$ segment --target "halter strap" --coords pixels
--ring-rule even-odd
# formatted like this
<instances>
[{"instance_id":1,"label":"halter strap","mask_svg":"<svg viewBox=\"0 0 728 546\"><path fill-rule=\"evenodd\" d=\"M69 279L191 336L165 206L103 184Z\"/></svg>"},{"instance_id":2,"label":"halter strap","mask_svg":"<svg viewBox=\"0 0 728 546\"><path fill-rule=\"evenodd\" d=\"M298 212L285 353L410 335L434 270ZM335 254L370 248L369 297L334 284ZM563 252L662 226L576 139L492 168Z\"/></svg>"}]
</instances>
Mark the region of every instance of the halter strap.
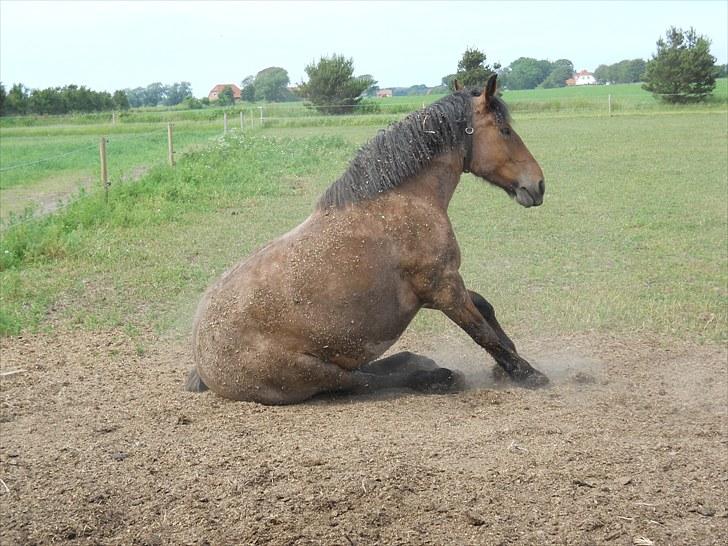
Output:
<instances>
[{"instance_id":1,"label":"halter strap","mask_svg":"<svg viewBox=\"0 0 728 546\"><path fill-rule=\"evenodd\" d=\"M474 131L473 127L467 126L465 129L465 135L463 140L465 147L465 155L463 165L463 173L470 173L470 164L472 157L472 135Z\"/></svg>"}]
</instances>

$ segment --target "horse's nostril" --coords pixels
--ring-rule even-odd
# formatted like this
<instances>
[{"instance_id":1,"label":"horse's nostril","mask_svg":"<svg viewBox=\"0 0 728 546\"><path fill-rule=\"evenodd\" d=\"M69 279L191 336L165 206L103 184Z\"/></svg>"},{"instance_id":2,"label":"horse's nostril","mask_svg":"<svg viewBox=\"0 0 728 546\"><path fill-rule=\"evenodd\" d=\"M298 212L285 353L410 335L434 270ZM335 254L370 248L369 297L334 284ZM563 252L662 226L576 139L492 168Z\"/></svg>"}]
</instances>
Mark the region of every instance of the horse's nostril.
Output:
<instances>
[{"instance_id":1,"label":"horse's nostril","mask_svg":"<svg viewBox=\"0 0 728 546\"><path fill-rule=\"evenodd\" d=\"M538 188L541 195L544 195L545 193L545 183L543 179L541 179L538 184Z\"/></svg>"}]
</instances>

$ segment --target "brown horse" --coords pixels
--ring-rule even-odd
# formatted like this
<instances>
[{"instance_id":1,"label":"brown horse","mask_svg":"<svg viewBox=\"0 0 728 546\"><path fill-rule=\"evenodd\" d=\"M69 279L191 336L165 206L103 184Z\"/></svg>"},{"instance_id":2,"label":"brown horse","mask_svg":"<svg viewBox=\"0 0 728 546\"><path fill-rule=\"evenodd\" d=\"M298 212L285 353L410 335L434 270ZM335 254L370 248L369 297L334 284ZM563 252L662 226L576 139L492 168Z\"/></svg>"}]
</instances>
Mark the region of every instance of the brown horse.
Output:
<instances>
[{"instance_id":1,"label":"brown horse","mask_svg":"<svg viewBox=\"0 0 728 546\"><path fill-rule=\"evenodd\" d=\"M422 307L441 310L485 349L514 381L534 388L549 380L521 357L496 319L492 306L480 295L467 289L459 273L460 253L446 209L463 172L470 172L502 188L524 207L541 205L545 189L542 170L511 126L506 106L496 94L496 76L491 76L482 93L456 87L456 92L409 116L379 134L361 148L344 175L327 189L313 213L301 224L228 270L205 294L197 311L193 336L194 365L185 387L192 391L211 390L226 398L272 404L292 404L326 391L365 392L393 386L440 392L456 388L457 374L413 353L401 353L376 361L399 337Z\"/></svg>"}]
</instances>

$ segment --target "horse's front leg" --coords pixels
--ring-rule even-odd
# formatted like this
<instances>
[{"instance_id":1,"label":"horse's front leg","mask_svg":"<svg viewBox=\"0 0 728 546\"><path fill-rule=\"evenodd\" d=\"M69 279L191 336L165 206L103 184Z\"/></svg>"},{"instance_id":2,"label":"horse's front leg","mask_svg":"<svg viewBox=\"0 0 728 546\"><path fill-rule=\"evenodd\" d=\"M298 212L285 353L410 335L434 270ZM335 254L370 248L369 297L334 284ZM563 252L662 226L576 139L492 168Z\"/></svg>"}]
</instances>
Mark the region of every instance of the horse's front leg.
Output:
<instances>
[{"instance_id":1,"label":"horse's front leg","mask_svg":"<svg viewBox=\"0 0 728 546\"><path fill-rule=\"evenodd\" d=\"M548 378L533 367L517 353L514 344L503 331L495 317L492 306L480 295L466 289L463 281L458 272L444 277L442 284L435 289L429 306L442 311L493 357L501 368L515 381L530 387L539 387L549 383Z\"/></svg>"}]
</instances>

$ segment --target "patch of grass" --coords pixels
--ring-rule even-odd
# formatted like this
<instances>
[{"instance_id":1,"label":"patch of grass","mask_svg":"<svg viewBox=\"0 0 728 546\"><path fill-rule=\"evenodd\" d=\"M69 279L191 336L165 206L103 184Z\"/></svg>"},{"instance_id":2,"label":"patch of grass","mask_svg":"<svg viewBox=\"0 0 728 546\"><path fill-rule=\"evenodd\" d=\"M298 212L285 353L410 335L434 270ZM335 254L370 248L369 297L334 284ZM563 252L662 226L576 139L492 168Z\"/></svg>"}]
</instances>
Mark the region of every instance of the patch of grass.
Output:
<instances>
[{"instance_id":1,"label":"patch of grass","mask_svg":"<svg viewBox=\"0 0 728 546\"><path fill-rule=\"evenodd\" d=\"M107 153L110 180L114 183L127 175L137 166L164 163L167 157L167 128L158 126L133 127L105 126L49 127L14 129L8 129L0 131L0 169L6 169L0 172L0 189L30 185L61 173L74 173L98 178L100 170L99 143L101 136L108 136ZM174 143L176 150L182 150L191 145L204 142L213 136L222 134L222 127L175 126ZM136 128L141 131L129 131Z\"/></svg>"}]
</instances>

